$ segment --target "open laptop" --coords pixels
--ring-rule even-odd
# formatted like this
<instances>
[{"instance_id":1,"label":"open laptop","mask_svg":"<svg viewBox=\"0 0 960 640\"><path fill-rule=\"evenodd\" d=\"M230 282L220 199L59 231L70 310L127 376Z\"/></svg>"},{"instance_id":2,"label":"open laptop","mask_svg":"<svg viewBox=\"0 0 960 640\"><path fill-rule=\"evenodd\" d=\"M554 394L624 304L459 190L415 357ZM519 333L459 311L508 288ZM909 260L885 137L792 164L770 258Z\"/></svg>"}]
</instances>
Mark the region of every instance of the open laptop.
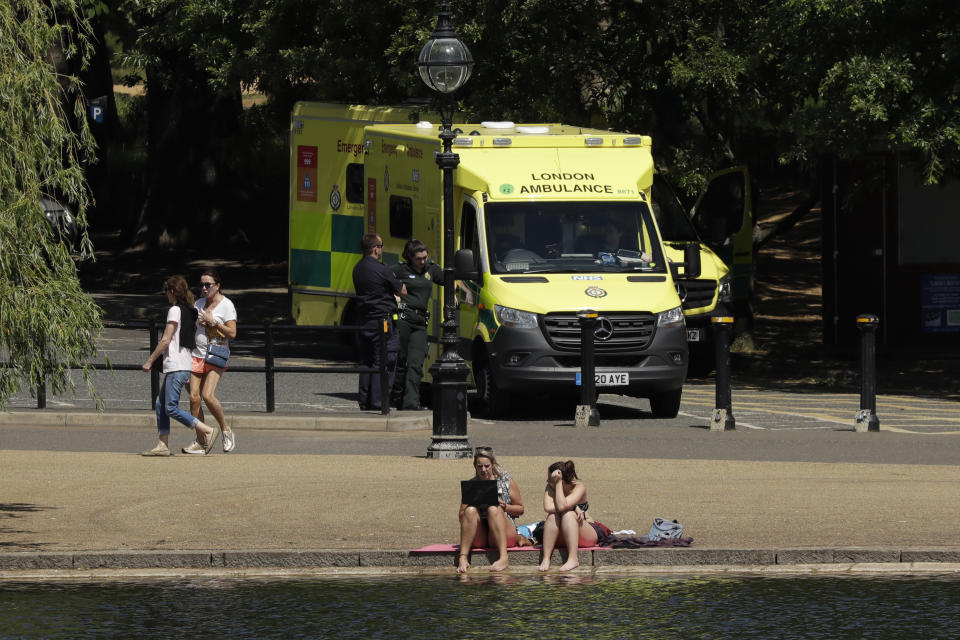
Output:
<instances>
[{"instance_id":1,"label":"open laptop","mask_svg":"<svg viewBox=\"0 0 960 640\"><path fill-rule=\"evenodd\" d=\"M481 507L485 507L498 504L499 498L496 480L465 480L461 482L461 503L471 506Z\"/></svg>"}]
</instances>

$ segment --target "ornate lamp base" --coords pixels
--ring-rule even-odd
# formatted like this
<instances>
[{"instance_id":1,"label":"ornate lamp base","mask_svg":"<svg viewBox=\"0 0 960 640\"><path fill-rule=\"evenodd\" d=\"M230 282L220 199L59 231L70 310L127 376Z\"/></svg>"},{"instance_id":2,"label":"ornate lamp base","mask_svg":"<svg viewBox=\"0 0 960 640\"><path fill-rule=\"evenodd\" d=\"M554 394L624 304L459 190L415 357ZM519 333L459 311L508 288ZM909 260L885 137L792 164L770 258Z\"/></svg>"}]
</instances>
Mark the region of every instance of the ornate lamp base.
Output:
<instances>
[{"instance_id":1,"label":"ornate lamp base","mask_svg":"<svg viewBox=\"0 0 960 640\"><path fill-rule=\"evenodd\" d=\"M429 369L433 379L433 428L432 441L427 450L427 458L440 459L455 459L471 457L472 451L467 435L467 384L468 369L463 360L449 362L438 361Z\"/></svg>"}]
</instances>

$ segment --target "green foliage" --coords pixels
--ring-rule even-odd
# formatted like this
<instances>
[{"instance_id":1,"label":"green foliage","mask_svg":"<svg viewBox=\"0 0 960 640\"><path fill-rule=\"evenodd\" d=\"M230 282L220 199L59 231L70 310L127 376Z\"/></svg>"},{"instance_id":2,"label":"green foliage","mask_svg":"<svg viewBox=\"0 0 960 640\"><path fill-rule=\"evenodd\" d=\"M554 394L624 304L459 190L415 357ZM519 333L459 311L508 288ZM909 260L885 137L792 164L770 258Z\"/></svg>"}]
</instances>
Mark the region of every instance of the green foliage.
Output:
<instances>
[{"instance_id":1,"label":"green foliage","mask_svg":"<svg viewBox=\"0 0 960 640\"><path fill-rule=\"evenodd\" d=\"M477 60L472 79L457 95L460 118L579 123L653 135L655 156L677 186L688 195L700 190L713 170L734 163L807 172L825 151L848 157L870 150L920 149L929 182L960 173L960 3L948 0L526 0L458 0L452 4L455 26ZM391 104L437 100L419 80L415 65L417 53L434 28L436 0L383 0L373 3L338 0L123 0L111 18L125 52L120 61L148 77L151 91L201 84L221 95L252 87L270 98L262 116L269 125L258 134L284 140L285 122L294 101L306 99L350 103ZM251 220L264 219L259 211L247 213ZM284 185L261 182L263 188L276 189ZM234 130L252 134L241 121ZM235 182L253 185L245 176Z\"/></svg>"},{"instance_id":2,"label":"green foliage","mask_svg":"<svg viewBox=\"0 0 960 640\"><path fill-rule=\"evenodd\" d=\"M55 394L74 387L69 368L83 365L96 353L96 340L101 329L100 310L81 289L70 247L50 230L40 198L59 200L73 208L84 231L79 252L89 257L93 251L85 232L88 195L82 165L93 159L93 141L86 128L85 105L75 77L58 71L50 60L62 62L64 68L72 61L82 61L90 54L83 18L78 13L78 3L72 0L17 0L13 3L0 3L0 93L4 98L4 109L0 110L0 241L0 353L9 366L0 369L0 409L23 385L34 390L46 379ZM83 369L83 376L90 388L90 369Z\"/></svg>"},{"instance_id":3,"label":"green foliage","mask_svg":"<svg viewBox=\"0 0 960 640\"><path fill-rule=\"evenodd\" d=\"M658 159L679 174L679 182L693 188L711 171L724 164L744 162L762 166L773 160L804 171L826 152L850 158L867 151L916 148L924 152L927 181L938 181L945 175L960 176L960 110L956 109L960 100L960 4L947 0L777 0L638 0L632 3L612 3L607 27L609 47L598 72L618 89L597 105L616 127L652 132Z\"/></svg>"},{"instance_id":4,"label":"green foliage","mask_svg":"<svg viewBox=\"0 0 960 640\"><path fill-rule=\"evenodd\" d=\"M120 64L138 69L149 69L156 89L169 89L179 82L190 82L201 76L214 90L229 92L239 91L244 54L252 45L243 28L244 12L249 3L239 0L124 0L117 15L127 21L133 32L126 52L120 56Z\"/></svg>"}]
</instances>

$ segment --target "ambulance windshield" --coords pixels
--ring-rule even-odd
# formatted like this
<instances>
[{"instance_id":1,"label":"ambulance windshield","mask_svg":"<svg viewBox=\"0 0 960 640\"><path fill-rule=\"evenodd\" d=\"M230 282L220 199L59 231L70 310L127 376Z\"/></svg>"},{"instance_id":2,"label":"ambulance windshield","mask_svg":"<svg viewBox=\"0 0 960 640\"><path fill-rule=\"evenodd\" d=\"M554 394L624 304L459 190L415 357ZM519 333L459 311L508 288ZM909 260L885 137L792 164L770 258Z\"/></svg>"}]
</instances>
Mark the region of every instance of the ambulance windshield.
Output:
<instances>
[{"instance_id":1,"label":"ambulance windshield","mask_svg":"<svg viewBox=\"0 0 960 640\"><path fill-rule=\"evenodd\" d=\"M532 202L528 203L488 203L485 208L487 253L492 274L527 273L628 272L638 271L664 273L666 268L659 239L647 204L640 202Z\"/></svg>"}]
</instances>

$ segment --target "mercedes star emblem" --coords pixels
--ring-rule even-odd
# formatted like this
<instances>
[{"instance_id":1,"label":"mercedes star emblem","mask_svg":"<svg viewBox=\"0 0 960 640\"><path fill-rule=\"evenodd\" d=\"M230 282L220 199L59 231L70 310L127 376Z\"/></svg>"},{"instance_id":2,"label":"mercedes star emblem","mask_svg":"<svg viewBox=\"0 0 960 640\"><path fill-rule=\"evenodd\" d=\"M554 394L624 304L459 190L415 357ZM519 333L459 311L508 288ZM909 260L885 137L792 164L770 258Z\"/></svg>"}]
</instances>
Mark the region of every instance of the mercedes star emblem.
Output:
<instances>
[{"instance_id":1,"label":"mercedes star emblem","mask_svg":"<svg viewBox=\"0 0 960 640\"><path fill-rule=\"evenodd\" d=\"M594 337L600 341L607 341L613 336L614 330L612 322L607 317L600 317L597 321L597 325L594 331Z\"/></svg>"}]
</instances>

